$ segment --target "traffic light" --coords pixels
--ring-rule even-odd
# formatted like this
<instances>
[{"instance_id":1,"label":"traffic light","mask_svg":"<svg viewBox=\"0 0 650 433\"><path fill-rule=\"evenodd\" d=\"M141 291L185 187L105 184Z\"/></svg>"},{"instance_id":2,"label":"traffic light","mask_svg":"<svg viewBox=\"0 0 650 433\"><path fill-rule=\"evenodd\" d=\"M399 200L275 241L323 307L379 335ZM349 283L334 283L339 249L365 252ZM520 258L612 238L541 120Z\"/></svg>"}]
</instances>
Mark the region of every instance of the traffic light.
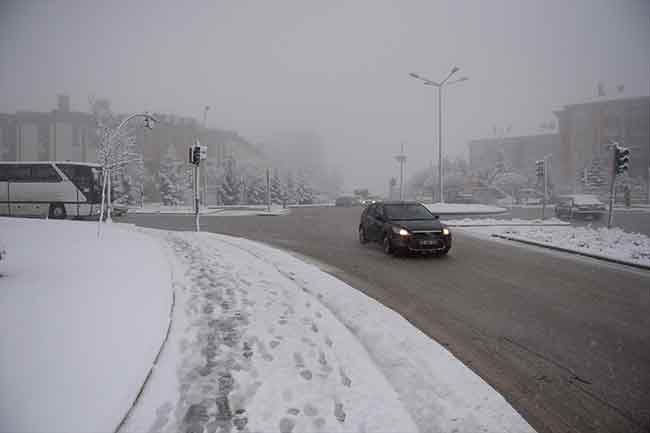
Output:
<instances>
[{"instance_id":1,"label":"traffic light","mask_svg":"<svg viewBox=\"0 0 650 433\"><path fill-rule=\"evenodd\" d=\"M199 145L195 145L193 149L193 163L197 165L199 165L201 160L201 149Z\"/></svg>"},{"instance_id":2,"label":"traffic light","mask_svg":"<svg viewBox=\"0 0 650 433\"><path fill-rule=\"evenodd\" d=\"M535 162L536 170L536 174L538 178L543 178L545 173L545 161L543 160L538 160Z\"/></svg>"},{"instance_id":3,"label":"traffic light","mask_svg":"<svg viewBox=\"0 0 650 433\"><path fill-rule=\"evenodd\" d=\"M628 148L623 147L619 145L615 145L615 164L616 174L622 174L629 170L630 152Z\"/></svg>"},{"instance_id":4,"label":"traffic light","mask_svg":"<svg viewBox=\"0 0 650 433\"><path fill-rule=\"evenodd\" d=\"M201 146L197 145L193 145L189 147L189 162L190 164L199 165L199 164L201 160Z\"/></svg>"}]
</instances>

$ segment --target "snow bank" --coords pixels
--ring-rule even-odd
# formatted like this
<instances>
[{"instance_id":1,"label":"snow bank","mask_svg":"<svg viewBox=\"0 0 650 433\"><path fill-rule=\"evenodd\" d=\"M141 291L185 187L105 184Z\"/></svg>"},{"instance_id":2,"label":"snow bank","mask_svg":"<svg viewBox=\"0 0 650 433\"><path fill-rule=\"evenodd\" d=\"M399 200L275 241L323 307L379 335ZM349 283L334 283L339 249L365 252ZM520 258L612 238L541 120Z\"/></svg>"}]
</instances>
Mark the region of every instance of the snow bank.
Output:
<instances>
[{"instance_id":1,"label":"snow bank","mask_svg":"<svg viewBox=\"0 0 650 433\"><path fill-rule=\"evenodd\" d=\"M118 224L104 226L101 241L96 236L96 223L69 221L0 218L0 238L8 252L0 279L0 409L0 432L112 432L133 401L154 358L166 331L171 297L170 275L165 255L158 242L129 226Z\"/></svg>"},{"instance_id":2,"label":"snow bank","mask_svg":"<svg viewBox=\"0 0 650 433\"><path fill-rule=\"evenodd\" d=\"M453 214L463 215L478 214L500 214L509 211L505 208L479 204L469 204L447 203L434 203L432 204L424 204L431 212L438 215Z\"/></svg>"},{"instance_id":3,"label":"snow bank","mask_svg":"<svg viewBox=\"0 0 650 433\"><path fill-rule=\"evenodd\" d=\"M576 251L603 256L609 258L650 266L650 238L642 234L625 232L619 228L605 228L579 227L567 225L559 227L468 227L461 229L473 233L487 235L496 234L510 236L517 239L528 240Z\"/></svg>"},{"instance_id":4,"label":"snow bank","mask_svg":"<svg viewBox=\"0 0 650 433\"><path fill-rule=\"evenodd\" d=\"M516 219L476 218L450 219L445 219L444 223L450 226L462 227L466 226L535 226L555 225L570 226L570 222L563 221L554 217L545 220L537 219L532 220Z\"/></svg>"}]
</instances>

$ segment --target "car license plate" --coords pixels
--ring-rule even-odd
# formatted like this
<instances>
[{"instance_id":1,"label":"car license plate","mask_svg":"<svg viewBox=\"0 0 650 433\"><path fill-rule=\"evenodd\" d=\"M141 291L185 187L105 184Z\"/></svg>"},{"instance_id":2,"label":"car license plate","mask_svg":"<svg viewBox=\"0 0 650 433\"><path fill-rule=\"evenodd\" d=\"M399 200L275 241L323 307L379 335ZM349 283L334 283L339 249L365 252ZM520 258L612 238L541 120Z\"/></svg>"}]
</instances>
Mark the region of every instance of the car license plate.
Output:
<instances>
[{"instance_id":1,"label":"car license plate","mask_svg":"<svg viewBox=\"0 0 650 433\"><path fill-rule=\"evenodd\" d=\"M438 243L437 241L431 240L423 240L422 242L421 240L421 245L424 246L430 246L437 245Z\"/></svg>"}]
</instances>

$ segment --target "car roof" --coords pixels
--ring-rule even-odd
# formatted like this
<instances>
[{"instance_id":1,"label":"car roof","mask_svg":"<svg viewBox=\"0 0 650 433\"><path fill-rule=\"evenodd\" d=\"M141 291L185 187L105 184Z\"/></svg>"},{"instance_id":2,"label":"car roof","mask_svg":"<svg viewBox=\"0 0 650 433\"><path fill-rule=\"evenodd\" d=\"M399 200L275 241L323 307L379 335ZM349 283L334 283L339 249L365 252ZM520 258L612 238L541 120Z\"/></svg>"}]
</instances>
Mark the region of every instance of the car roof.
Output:
<instances>
[{"instance_id":1,"label":"car roof","mask_svg":"<svg viewBox=\"0 0 650 433\"><path fill-rule=\"evenodd\" d=\"M562 199L566 199L570 198L575 200L573 201L586 201L597 202L602 203L600 199L595 195L589 194L568 194L570 195L565 195L558 197Z\"/></svg>"},{"instance_id":2,"label":"car roof","mask_svg":"<svg viewBox=\"0 0 650 433\"><path fill-rule=\"evenodd\" d=\"M378 201L377 204L390 205L421 205L421 203L416 201Z\"/></svg>"}]
</instances>

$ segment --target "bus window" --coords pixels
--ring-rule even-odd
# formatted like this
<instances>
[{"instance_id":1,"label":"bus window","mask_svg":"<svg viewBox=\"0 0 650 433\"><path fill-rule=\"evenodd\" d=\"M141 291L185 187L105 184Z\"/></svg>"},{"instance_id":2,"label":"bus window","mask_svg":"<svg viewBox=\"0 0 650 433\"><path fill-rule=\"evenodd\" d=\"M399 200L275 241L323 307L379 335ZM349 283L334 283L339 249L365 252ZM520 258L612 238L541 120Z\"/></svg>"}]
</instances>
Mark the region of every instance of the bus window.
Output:
<instances>
[{"instance_id":1,"label":"bus window","mask_svg":"<svg viewBox=\"0 0 650 433\"><path fill-rule=\"evenodd\" d=\"M14 165L8 167L8 180L11 182L27 182L31 181L31 170L30 166L24 165Z\"/></svg>"},{"instance_id":2,"label":"bus window","mask_svg":"<svg viewBox=\"0 0 650 433\"><path fill-rule=\"evenodd\" d=\"M41 182L59 182L62 180L58 174L51 165L47 164L41 164L32 166L32 170L31 174L34 181Z\"/></svg>"}]
</instances>

